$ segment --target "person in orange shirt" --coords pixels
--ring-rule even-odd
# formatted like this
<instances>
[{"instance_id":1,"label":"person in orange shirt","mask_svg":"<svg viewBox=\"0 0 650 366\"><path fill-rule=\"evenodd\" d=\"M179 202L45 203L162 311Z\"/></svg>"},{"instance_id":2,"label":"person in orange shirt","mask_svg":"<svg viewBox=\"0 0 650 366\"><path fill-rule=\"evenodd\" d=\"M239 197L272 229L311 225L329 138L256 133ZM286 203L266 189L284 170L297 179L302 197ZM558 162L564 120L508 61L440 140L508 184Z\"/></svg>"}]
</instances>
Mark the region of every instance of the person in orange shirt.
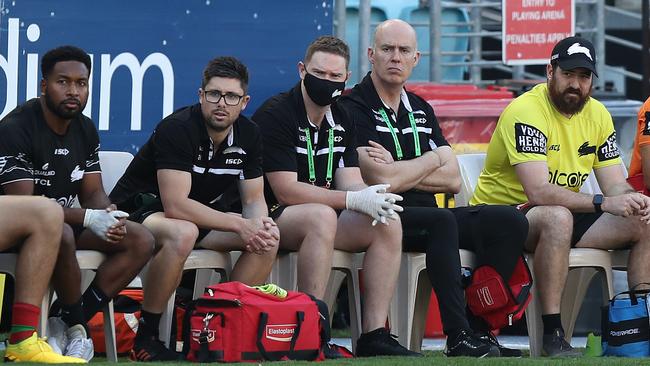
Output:
<instances>
[{"instance_id":1,"label":"person in orange shirt","mask_svg":"<svg viewBox=\"0 0 650 366\"><path fill-rule=\"evenodd\" d=\"M650 172L650 96L643 104L638 113L638 118L637 131L634 144L632 157L630 162L628 183L636 190L650 196L650 173L644 176L643 171Z\"/></svg>"}]
</instances>

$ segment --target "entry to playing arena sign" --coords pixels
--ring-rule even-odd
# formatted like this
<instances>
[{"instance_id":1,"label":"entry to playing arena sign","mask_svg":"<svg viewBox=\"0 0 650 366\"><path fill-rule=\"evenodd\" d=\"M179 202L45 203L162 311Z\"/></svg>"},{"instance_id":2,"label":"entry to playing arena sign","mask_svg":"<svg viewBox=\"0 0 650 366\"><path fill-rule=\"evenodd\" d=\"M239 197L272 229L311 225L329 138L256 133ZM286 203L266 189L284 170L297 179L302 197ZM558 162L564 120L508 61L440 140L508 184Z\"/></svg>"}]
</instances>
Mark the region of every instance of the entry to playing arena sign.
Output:
<instances>
[{"instance_id":1,"label":"entry to playing arena sign","mask_svg":"<svg viewBox=\"0 0 650 366\"><path fill-rule=\"evenodd\" d=\"M560 40L574 34L575 24L575 0L502 0L503 33L502 42L502 58L505 65L523 65L544 64L548 63L553 46Z\"/></svg>"}]
</instances>

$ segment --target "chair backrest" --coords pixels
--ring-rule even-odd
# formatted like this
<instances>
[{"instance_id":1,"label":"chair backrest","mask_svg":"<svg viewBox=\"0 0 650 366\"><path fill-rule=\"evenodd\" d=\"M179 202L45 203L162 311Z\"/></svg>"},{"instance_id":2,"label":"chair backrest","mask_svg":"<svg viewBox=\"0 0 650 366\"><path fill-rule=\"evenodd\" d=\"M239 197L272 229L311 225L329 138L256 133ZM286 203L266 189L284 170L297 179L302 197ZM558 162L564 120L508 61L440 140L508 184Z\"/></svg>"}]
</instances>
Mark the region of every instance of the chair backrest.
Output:
<instances>
[{"instance_id":1,"label":"chair backrest","mask_svg":"<svg viewBox=\"0 0 650 366\"><path fill-rule=\"evenodd\" d=\"M99 154L100 165L102 170L102 176L103 186L106 193L109 194L112 190L121 176L122 176L128 166L135 156L127 152L111 151L100 151Z\"/></svg>"},{"instance_id":2,"label":"chair backrest","mask_svg":"<svg viewBox=\"0 0 650 366\"><path fill-rule=\"evenodd\" d=\"M467 206L475 188L480 174L483 168L486 156L486 153L475 153L471 154L463 154L457 155L461 179L461 189L459 193L455 195L455 203L456 207Z\"/></svg>"}]
</instances>

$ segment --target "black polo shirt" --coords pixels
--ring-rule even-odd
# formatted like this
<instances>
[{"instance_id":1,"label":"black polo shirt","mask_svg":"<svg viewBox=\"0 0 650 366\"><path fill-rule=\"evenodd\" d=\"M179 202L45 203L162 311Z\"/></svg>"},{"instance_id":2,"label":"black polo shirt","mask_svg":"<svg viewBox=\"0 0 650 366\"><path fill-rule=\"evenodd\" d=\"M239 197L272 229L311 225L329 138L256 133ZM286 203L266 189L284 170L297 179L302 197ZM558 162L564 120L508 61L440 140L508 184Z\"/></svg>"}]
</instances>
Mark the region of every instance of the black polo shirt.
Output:
<instances>
[{"instance_id":1,"label":"black polo shirt","mask_svg":"<svg viewBox=\"0 0 650 366\"><path fill-rule=\"evenodd\" d=\"M335 187L335 172L337 168L348 167L358 167L358 158L356 150L356 140L354 126L350 121L349 117L336 103L332 105L318 128L312 123L308 119L302 95L300 82L293 89L270 98L256 111L252 118L260 127L264 145L263 160L264 172L286 171L297 172L297 179L301 182L309 183L308 155L306 129L312 144L312 150L314 154L315 185L322 187L326 186L329 145L328 141L329 131L333 131L333 142L332 177L331 188ZM266 197L269 207L278 203L270 187L266 184Z\"/></svg>"},{"instance_id":2,"label":"black polo shirt","mask_svg":"<svg viewBox=\"0 0 650 366\"><path fill-rule=\"evenodd\" d=\"M261 162L261 141L258 127L244 116L240 116L234 123L229 134L219 146L214 146L208 134L199 103L178 110L160 122L147 142L142 147L110 195L111 199L123 208L130 205L123 205L139 193L148 193L159 196L159 189L156 171L160 169L172 169L191 173L192 184L189 198L210 206L219 202L226 191L237 190L236 180L258 178L262 175Z\"/></svg>"},{"instance_id":3,"label":"black polo shirt","mask_svg":"<svg viewBox=\"0 0 650 366\"><path fill-rule=\"evenodd\" d=\"M449 144L444 137L433 110L425 100L413 93L402 90L401 99L397 113L385 104L379 96L368 73L359 84L352 89L351 93L341 98L339 104L352 116L357 132L357 139L360 146L368 145L368 141L374 141L384 146L392 155L394 160L398 160L397 149L390 128L384 119L380 110L384 110L392 125L402 150L403 156L401 160L407 160L416 158L414 133L410 120L409 113L412 113L416 125L421 154ZM437 206L432 193L414 190L399 193L404 197L404 206Z\"/></svg>"},{"instance_id":4,"label":"black polo shirt","mask_svg":"<svg viewBox=\"0 0 650 366\"><path fill-rule=\"evenodd\" d=\"M85 174L101 173L98 156L99 146L99 139L97 131L92 121L82 114L72 120L65 135L57 135L47 124L38 97L28 101L11 112L0 121L0 185L25 180L34 181L34 194L54 199L63 207L71 207L81 188L82 180Z\"/></svg>"}]
</instances>

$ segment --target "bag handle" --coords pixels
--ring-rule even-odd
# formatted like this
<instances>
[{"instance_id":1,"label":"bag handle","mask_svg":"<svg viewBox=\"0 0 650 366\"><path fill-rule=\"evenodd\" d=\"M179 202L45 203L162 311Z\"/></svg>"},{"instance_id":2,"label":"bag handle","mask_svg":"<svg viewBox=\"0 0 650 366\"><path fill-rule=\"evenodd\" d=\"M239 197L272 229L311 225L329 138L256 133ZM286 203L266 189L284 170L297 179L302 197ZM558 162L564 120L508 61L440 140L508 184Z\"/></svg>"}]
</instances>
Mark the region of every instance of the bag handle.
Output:
<instances>
[{"instance_id":1,"label":"bag handle","mask_svg":"<svg viewBox=\"0 0 650 366\"><path fill-rule=\"evenodd\" d=\"M273 361L280 361L281 357L273 356L266 351L262 341L264 330L268 322L268 313L264 312L261 312L258 327L256 344L260 353L266 360ZM287 356L290 360L294 358L294 351L297 340L300 333L302 324L304 320L305 314L303 311L296 312L297 321L295 330L290 342L290 348Z\"/></svg>"},{"instance_id":2,"label":"bag handle","mask_svg":"<svg viewBox=\"0 0 650 366\"><path fill-rule=\"evenodd\" d=\"M181 353L185 356L189 354L190 348L191 331L191 327L190 323L192 314L194 312L196 305L196 300L192 300L188 305L183 316L182 332L183 346Z\"/></svg>"},{"instance_id":3,"label":"bag handle","mask_svg":"<svg viewBox=\"0 0 650 366\"><path fill-rule=\"evenodd\" d=\"M632 287L630 290L621 292L615 295L612 299L612 301L622 295L629 295L630 300L632 305L637 305L638 301L637 298L637 294L650 294L650 289L641 289L637 290L637 288L641 285L649 285L650 287L650 283L646 282L641 282Z\"/></svg>"},{"instance_id":4,"label":"bag handle","mask_svg":"<svg viewBox=\"0 0 650 366\"><path fill-rule=\"evenodd\" d=\"M200 347L198 352L197 357L198 362L202 363L215 362L216 360L211 356L212 352L209 350L208 337L209 339L209 330L208 326L210 321L213 317L221 317L221 328L225 327L225 320L223 312L217 312L215 313L207 313L204 319L204 327L201 332L199 336L199 341ZM223 334L220 335L223 336Z\"/></svg>"}]
</instances>

